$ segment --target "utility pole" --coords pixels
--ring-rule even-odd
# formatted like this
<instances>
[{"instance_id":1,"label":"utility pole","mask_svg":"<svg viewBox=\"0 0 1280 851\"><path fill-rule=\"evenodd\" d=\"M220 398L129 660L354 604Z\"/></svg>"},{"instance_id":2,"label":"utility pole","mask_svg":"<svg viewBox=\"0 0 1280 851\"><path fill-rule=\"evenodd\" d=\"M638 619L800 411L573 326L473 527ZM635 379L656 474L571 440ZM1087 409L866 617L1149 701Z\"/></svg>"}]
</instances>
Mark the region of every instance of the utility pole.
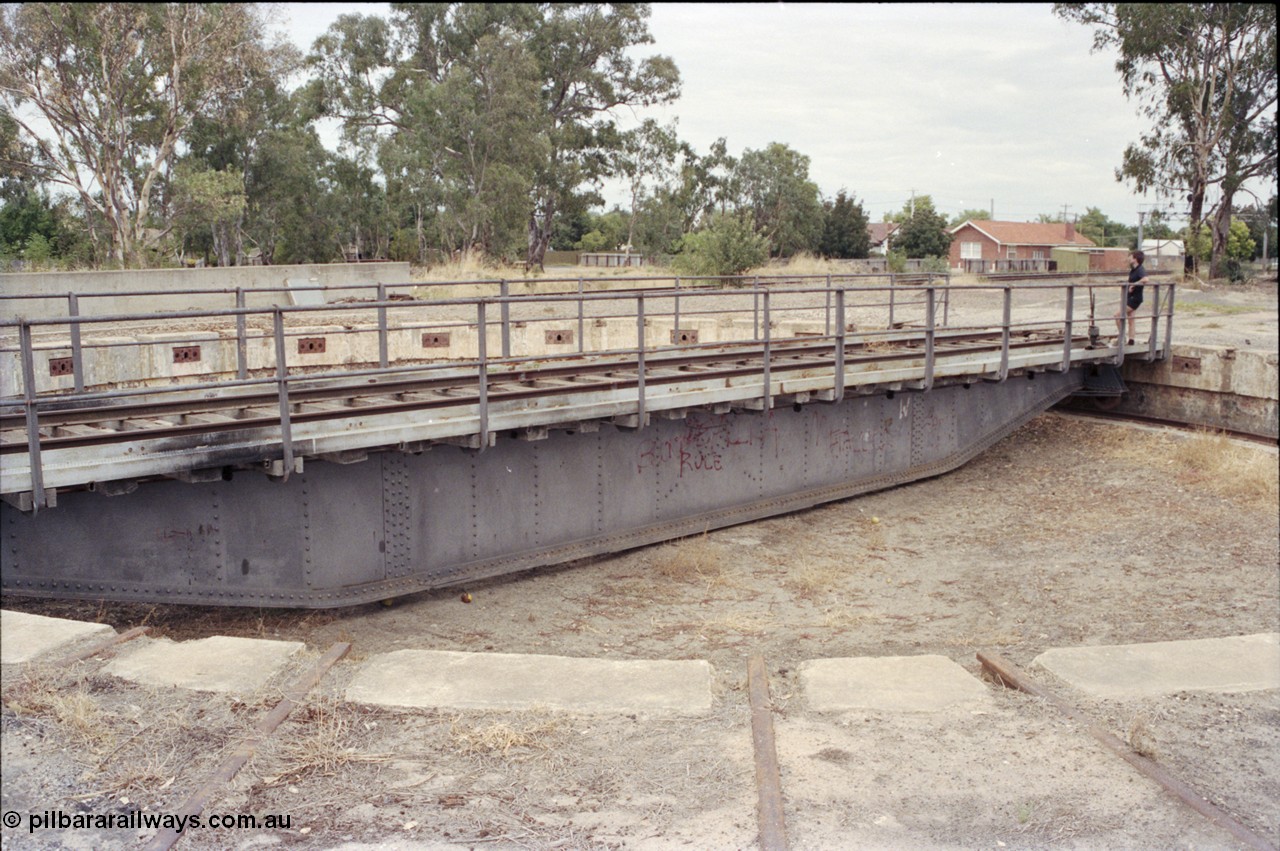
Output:
<instances>
[{"instance_id":1,"label":"utility pole","mask_svg":"<svg viewBox=\"0 0 1280 851\"><path fill-rule=\"evenodd\" d=\"M994 199L992 198L990 202L990 216L992 221L996 220L995 219L994 214Z\"/></svg>"},{"instance_id":2,"label":"utility pole","mask_svg":"<svg viewBox=\"0 0 1280 851\"><path fill-rule=\"evenodd\" d=\"M1067 215L1068 211L1071 207L1071 205L1063 204L1062 220L1064 224L1068 222Z\"/></svg>"},{"instance_id":3,"label":"utility pole","mask_svg":"<svg viewBox=\"0 0 1280 851\"><path fill-rule=\"evenodd\" d=\"M1144 218L1146 214L1145 211L1139 210L1138 215L1137 248L1141 251L1143 243L1143 232Z\"/></svg>"},{"instance_id":4,"label":"utility pole","mask_svg":"<svg viewBox=\"0 0 1280 851\"><path fill-rule=\"evenodd\" d=\"M910 203L911 217L914 218L914 200L915 190L911 188L911 198Z\"/></svg>"}]
</instances>

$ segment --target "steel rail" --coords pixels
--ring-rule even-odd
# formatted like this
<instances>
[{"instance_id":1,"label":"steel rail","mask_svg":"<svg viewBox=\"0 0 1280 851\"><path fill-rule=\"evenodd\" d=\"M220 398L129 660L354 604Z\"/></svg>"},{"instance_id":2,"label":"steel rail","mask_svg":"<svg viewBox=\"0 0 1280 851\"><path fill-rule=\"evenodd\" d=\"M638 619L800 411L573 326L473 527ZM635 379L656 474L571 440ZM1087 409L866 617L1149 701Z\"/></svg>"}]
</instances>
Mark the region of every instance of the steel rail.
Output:
<instances>
[{"instance_id":1,"label":"steel rail","mask_svg":"<svg viewBox=\"0 0 1280 851\"><path fill-rule=\"evenodd\" d=\"M206 390L275 385L274 375L252 380L137 388L119 393L37 397L36 402L42 420L53 425L92 421L98 415L114 420L122 418L114 412L128 410L128 406L111 405L95 407L85 402L181 393L188 397ZM435 379L414 377L398 379L399 375L474 367L474 361L465 360L439 364L417 364L385 369L351 370L328 373L298 373L290 378L292 384L315 384L376 376L391 376L397 380L355 385L368 394L383 395L414 390L456 386L456 375ZM544 367L520 372L536 377L551 377L628 367L633 363L630 353L616 351L507 359L489 358L491 366L514 368L525 363L573 362L567 367ZM167 401L150 400L138 404L139 416L169 410L195 413L275 403L275 392ZM648 350L658 357L678 352L705 351L709 354L688 356L683 361L694 364L741 356L731 350L756 346L755 341L728 341ZM773 343L780 353L814 350L830 346L835 338L804 336ZM900 345L910 349L914 338L903 338L900 331L858 333L859 338L895 336L898 340L846 341L847 349ZM330 388L306 387L295 391L299 403L352 396L345 385ZM978 341L990 338L996 332L963 330L937 333L938 345ZM0 428L17 428L24 409L19 399L1 400L14 410L0 413ZM1055 335L1049 339L1058 339L1057 329L1046 323L1029 330ZM70 416L69 412L84 413L87 418ZM1084 341L1084 337L1075 337L1072 342ZM68 414L64 420L55 414Z\"/></svg>"},{"instance_id":2,"label":"steel rail","mask_svg":"<svg viewBox=\"0 0 1280 851\"><path fill-rule=\"evenodd\" d=\"M1090 736L1153 781L1178 800L1229 833L1234 839L1258 851L1277 851L1275 846L1246 827L1220 808L1211 803L1199 792L1170 773L1156 762L1136 752L1111 733L1095 723L1083 712L1032 680L1023 672L998 654L979 652L976 657L984 669L1002 685L1019 690L1043 701L1074 722L1081 725Z\"/></svg>"},{"instance_id":3,"label":"steel rail","mask_svg":"<svg viewBox=\"0 0 1280 851\"><path fill-rule=\"evenodd\" d=\"M451 378L372 387L365 385L299 393L288 398L290 424L469 406L479 401L479 384L473 379ZM643 382L651 386L675 384L694 378L704 380L787 372L835 364L833 343L774 348L768 355L768 372L761 349L692 357L648 358ZM508 380L502 373L489 372L486 384L488 403L639 388L642 379L611 375L627 364L609 364L524 371ZM163 414L184 416L282 406L278 393L264 393L251 397L238 397L218 405L219 400L181 400L167 403L77 410L41 415L41 429L109 422L126 422L133 418L152 418ZM253 417L235 416L225 422L163 425L103 430L99 435L40 436L39 449L69 448L280 426L283 417L277 414ZM857 354L858 344L846 345L844 364L913 360L922 353L912 345L902 347L906 350ZM935 345L931 356L937 360L1002 349L1002 345L992 343L952 348ZM352 404L361 398L394 396L422 392L440 392L441 398L358 405ZM526 384L564 376L581 379L571 385L502 389L511 383ZM338 399L348 402L343 407L321 411L294 410L302 405ZM0 454L18 454L26 450L26 442L0 443ZM1034 347L1057 343L1055 339L1012 342L1010 348ZM670 374L663 371L691 366L709 366L695 373ZM0 418L15 432L17 416ZM464 391L469 395L444 396L449 390Z\"/></svg>"}]
</instances>

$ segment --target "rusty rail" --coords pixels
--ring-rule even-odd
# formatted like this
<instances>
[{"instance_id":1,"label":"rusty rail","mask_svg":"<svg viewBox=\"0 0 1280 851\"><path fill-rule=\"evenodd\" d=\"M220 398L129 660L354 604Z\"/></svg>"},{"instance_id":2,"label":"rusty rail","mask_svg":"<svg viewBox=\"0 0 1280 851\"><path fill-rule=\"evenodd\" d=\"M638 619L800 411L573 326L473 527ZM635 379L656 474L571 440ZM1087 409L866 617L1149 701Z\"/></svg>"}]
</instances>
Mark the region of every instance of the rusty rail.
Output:
<instances>
[{"instance_id":1,"label":"rusty rail","mask_svg":"<svg viewBox=\"0 0 1280 851\"><path fill-rule=\"evenodd\" d=\"M1209 801L1192 787L1174 776L1152 760L1135 752L1114 735L1091 721L1088 716L1032 680L1014 665L997 654L978 652L977 658L981 665L1003 685L1019 690L1045 701L1071 720L1083 726L1092 737L1148 778L1154 781L1181 802L1226 831L1243 844L1258 851L1276 851L1276 846L1256 834Z\"/></svg>"},{"instance_id":2,"label":"rusty rail","mask_svg":"<svg viewBox=\"0 0 1280 851\"><path fill-rule=\"evenodd\" d=\"M175 814L180 817L195 816L202 812L220 788L232 779L254 754L264 741L288 716L296 706L320 680L350 649L350 643L337 642L333 645L311 670L296 680L286 689L280 702L260 720L254 732L240 742L233 751L201 786L187 800ZM181 833L170 827L159 831L145 847L145 851L168 851L181 837Z\"/></svg>"}]
</instances>

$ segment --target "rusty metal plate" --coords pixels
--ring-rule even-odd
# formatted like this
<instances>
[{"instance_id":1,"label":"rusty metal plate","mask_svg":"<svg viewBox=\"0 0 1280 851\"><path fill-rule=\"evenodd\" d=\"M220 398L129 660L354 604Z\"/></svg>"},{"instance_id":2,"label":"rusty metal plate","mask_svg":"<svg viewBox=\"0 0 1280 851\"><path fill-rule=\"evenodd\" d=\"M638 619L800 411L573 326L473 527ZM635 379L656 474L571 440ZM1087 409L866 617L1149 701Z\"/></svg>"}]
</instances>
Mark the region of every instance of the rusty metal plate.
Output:
<instances>
[{"instance_id":1,"label":"rusty metal plate","mask_svg":"<svg viewBox=\"0 0 1280 851\"><path fill-rule=\"evenodd\" d=\"M201 346L179 346L173 347L173 363L196 362L201 361Z\"/></svg>"},{"instance_id":2,"label":"rusty metal plate","mask_svg":"<svg viewBox=\"0 0 1280 851\"><path fill-rule=\"evenodd\" d=\"M698 344L698 331L695 329L673 329L671 332L671 342L674 345L687 344Z\"/></svg>"},{"instance_id":3,"label":"rusty metal plate","mask_svg":"<svg viewBox=\"0 0 1280 851\"><path fill-rule=\"evenodd\" d=\"M326 351L326 337L315 337L307 338L305 337L298 340L298 354L323 353Z\"/></svg>"},{"instance_id":4,"label":"rusty metal plate","mask_svg":"<svg viewBox=\"0 0 1280 851\"><path fill-rule=\"evenodd\" d=\"M69 375L73 373L73 360L69 357L63 358L50 358L49 363L49 376L56 376Z\"/></svg>"},{"instance_id":5,"label":"rusty metal plate","mask_svg":"<svg viewBox=\"0 0 1280 851\"><path fill-rule=\"evenodd\" d=\"M573 344L575 339L573 330L569 329L548 329L545 333L545 343L548 345L560 345Z\"/></svg>"},{"instance_id":6,"label":"rusty metal plate","mask_svg":"<svg viewBox=\"0 0 1280 851\"><path fill-rule=\"evenodd\" d=\"M449 348L451 337L450 332L429 332L422 335L421 342L423 348Z\"/></svg>"},{"instance_id":7,"label":"rusty metal plate","mask_svg":"<svg viewBox=\"0 0 1280 851\"><path fill-rule=\"evenodd\" d=\"M1192 357L1173 355L1171 361L1172 371L1176 374L1182 374L1197 375L1201 374L1201 359L1197 357Z\"/></svg>"}]
</instances>

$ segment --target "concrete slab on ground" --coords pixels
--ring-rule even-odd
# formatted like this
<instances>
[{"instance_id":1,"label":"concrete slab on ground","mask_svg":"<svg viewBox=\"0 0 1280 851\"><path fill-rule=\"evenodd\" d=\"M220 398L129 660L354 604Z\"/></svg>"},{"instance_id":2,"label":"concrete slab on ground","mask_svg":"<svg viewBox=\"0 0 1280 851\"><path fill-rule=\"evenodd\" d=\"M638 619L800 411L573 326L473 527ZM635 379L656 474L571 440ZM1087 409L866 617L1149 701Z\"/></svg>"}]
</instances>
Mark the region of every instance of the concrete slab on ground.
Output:
<instances>
[{"instance_id":1,"label":"concrete slab on ground","mask_svg":"<svg viewBox=\"0 0 1280 851\"><path fill-rule=\"evenodd\" d=\"M802 686L810 708L815 711L877 710L899 712L933 712L959 708L980 709L992 704L989 689L954 661L939 655L845 658L812 660L802 663L799 669Z\"/></svg>"},{"instance_id":2,"label":"concrete slab on ground","mask_svg":"<svg viewBox=\"0 0 1280 851\"><path fill-rule=\"evenodd\" d=\"M253 639L225 636L213 636L205 639L176 643L167 640L149 641L110 662L104 669L108 674L143 685L160 686L174 686L201 691L237 693L250 693L261 687L305 647L304 643Z\"/></svg>"},{"instance_id":3,"label":"concrete slab on ground","mask_svg":"<svg viewBox=\"0 0 1280 851\"><path fill-rule=\"evenodd\" d=\"M44 654L76 644L88 638L104 640L116 633L110 625L63 619L12 611L0 611L0 662L7 664L28 662Z\"/></svg>"},{"instance_id":4,"label":"concrete slab on ground","mask_svg":"<svg viewBox=\"0 0 1280 851\"><path fill-rule=\"evenodd\" d=\"M517 654L482 654L408 649L372 656L356 675L346 691L347 701L388 706L516 710L542 708L573 711L696 714L709 711L712 704L712 669L706 661L608 660Z\"/></svg>"},{"instance_id":5,"label":"concrete slab on ground","mask_svg":"<svg viewBox=\"0 0 1280 851\"><path fill-rule=\"evenodd\" d=\"M1245 636L1125 645L1051 649L1033 660L1050 672L1084 692L1101 697L1146 697L1185 691L1241 692L1280 688L1280 633L1263 633Z\"/></svg>"}]
</instances>

